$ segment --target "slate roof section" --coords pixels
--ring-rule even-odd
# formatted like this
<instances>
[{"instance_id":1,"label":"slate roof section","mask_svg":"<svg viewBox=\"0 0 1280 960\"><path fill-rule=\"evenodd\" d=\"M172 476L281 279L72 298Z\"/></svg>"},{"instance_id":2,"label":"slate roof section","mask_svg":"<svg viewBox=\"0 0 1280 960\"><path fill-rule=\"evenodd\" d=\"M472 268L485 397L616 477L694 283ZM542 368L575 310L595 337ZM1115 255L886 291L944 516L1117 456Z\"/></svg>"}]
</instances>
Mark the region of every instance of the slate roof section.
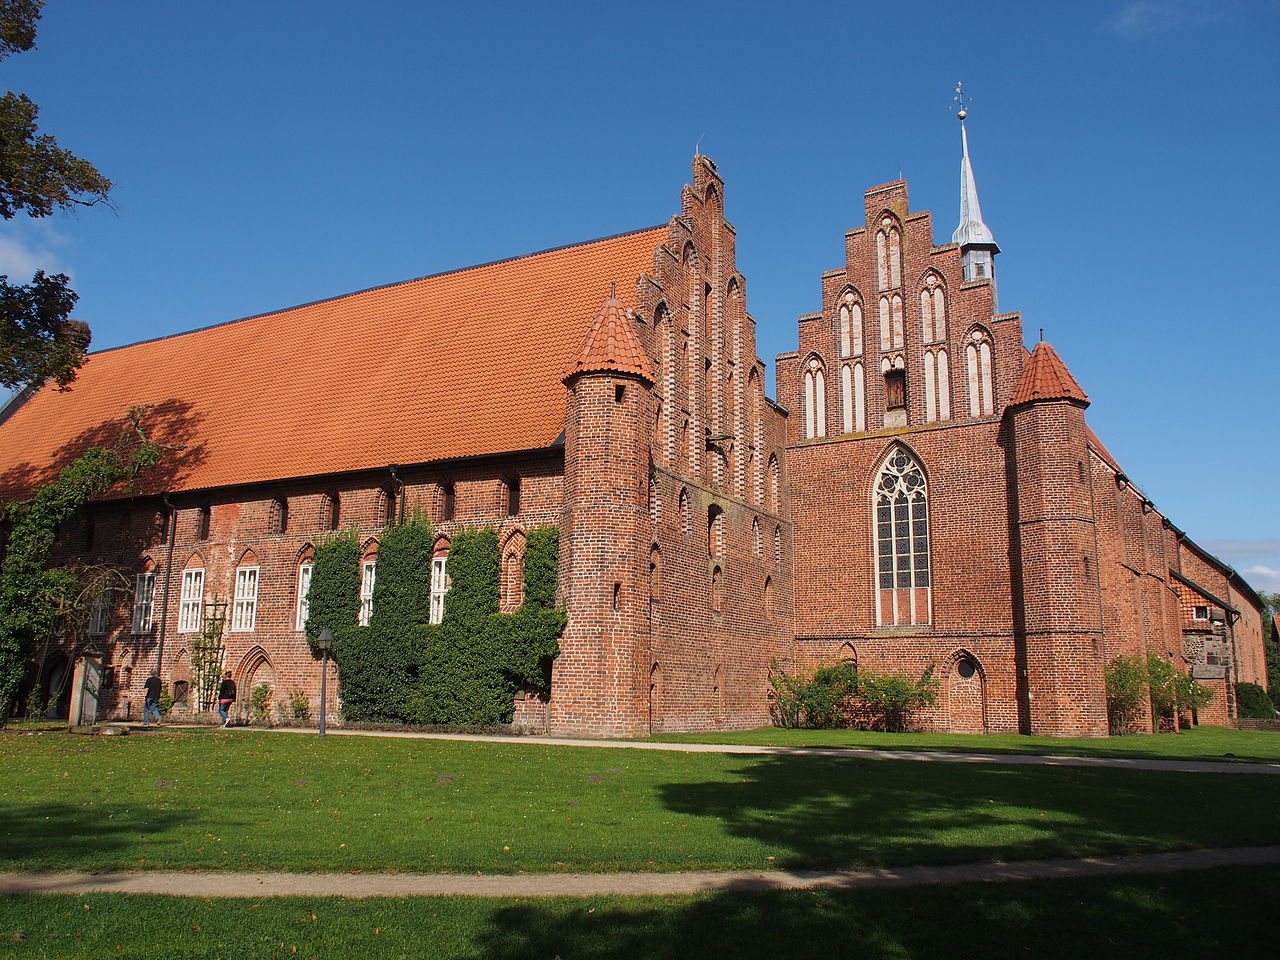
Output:
<instances>
[{"instance_id":1,"label":"slate roof section","mask_svg":"<svg viewBox=\"0 0 1280 960\"><path fill-rule=\"evenodd\" d=\"M612 292L597 314L583 339L580 351L569 367L563 379L567 383L584 373L609 373L637 377L652 385L654 382L647 357L626 306Z\"/></svg>"},{"instance_id":2,"label":"slate roof section","mask_svg":"<svg viewBox=\"0 0 1280 960\"><path fill-rule=\"evenodd\" d=\"M1056 352L1048 343L1042 341L1036 345L1027 360L1011 401L1011 405L1018 405L1037 401L1062 399L1075 401L1087 406L1089 401L1087 396Z\"/></svg>"},{"instance_id":3,"label":"slate roof section","mask_svg":"<svg viewBox=\"0 0 1280 960\"><path fill-rule=\"evenodd\" d=\"M190 490L548 447L564 428L565 396L561 376L581 344L581 332L612 283L621 291L634 291L637 275L651 269L655 250L668 234L662 226L400 283L90 355L69 393L44 387L20 405L0 428L0 497L23 496L92 443L114 442L130 405L154 404L147 420L158 440L185 444L187 449L146 481L145 492Z\"/></svg>"}]
</instances>

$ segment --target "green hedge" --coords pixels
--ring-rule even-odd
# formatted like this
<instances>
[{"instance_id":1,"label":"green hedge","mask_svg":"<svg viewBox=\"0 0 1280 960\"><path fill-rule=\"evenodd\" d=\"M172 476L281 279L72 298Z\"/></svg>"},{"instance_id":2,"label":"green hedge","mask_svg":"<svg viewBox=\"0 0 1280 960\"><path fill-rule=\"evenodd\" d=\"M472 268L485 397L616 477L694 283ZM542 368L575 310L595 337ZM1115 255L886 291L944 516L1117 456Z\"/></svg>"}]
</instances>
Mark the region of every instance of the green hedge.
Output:
<instances>
[{"instance_id":1,"label":"green hedge","mask_svg":"<svg viewBox=\"0 0 1280 960\"><path fill-rule=\"evenodd\" d=\"M1256 719L1274 719L1276 715L1276 709L1262 686L1253 683L1241 682L1235 684L1238 712L1239 718Z\"/></svg>"},{"instance_id":2,"label":"green hedge","mask_svg":"<svg viewBox=\"0 0 1280 960\"><path fill-rule=\"evenodd\" d=\"M434 533L426 521L411 517L406 523L388 528L380 544L372 614L369 627L349 626L336 632L334 653L340 673L344 716L354 722L492 726L511 723L516 692L520 689L549 690L550 670L565 624L565 614L554 607L558 566L558 532L553 528L531 531L525 548L525 602L513 613L498 613L500 562L498 540L492 529L460 533L451 544L448 568L451 580L443 624L428 625L430 561ZM351 587L351 597L358 595L358 556L356 582Z\"/></svg>"}]
</instances>

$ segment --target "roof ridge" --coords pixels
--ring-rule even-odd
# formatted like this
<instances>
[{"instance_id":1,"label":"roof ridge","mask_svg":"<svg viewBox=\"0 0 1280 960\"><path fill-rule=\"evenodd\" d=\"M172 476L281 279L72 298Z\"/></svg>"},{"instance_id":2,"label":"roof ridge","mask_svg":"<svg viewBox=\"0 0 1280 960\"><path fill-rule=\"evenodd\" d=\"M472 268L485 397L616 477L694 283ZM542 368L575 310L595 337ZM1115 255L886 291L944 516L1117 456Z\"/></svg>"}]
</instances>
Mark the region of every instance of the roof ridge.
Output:
<instances>
[{"instance_id":1,"label":"roof ridge","mask_svg":"<svg viewBox=\"0 0 1280 960\"><path fill-rule=\"evenodd\" d=\"M293 305L213 323L203 326L87 352L86 358L146 344L155 343L249 321L342 300L360 295L490 267L531 259L545 255L606 242L665 228L665 223L621 232L584 241L573 242L526 253L442 271L417 277L380 284Z\"/></svg>"}]
</instances>

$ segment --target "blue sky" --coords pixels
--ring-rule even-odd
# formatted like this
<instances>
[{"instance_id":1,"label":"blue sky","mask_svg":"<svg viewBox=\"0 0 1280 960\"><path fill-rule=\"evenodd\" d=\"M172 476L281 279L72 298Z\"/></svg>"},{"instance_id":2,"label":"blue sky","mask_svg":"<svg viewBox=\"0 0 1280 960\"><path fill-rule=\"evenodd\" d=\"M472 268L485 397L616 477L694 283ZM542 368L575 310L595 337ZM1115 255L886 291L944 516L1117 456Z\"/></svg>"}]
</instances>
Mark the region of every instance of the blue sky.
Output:
<instances>
[{"instance_id":1,"label":"blue sky","mask_svg":"<svg viewBox=\"0 0 1280 960\"><path fill-rule=\"evenodd\" d=\"M37 265L71 274L100 349L420 275L664 222L675 211L696 142L720 166L764 359L795 347L795 316L818 308L820 271L840 265L843 232L859 224L865 188L906 175L914 209L932 209L943 242L957 219L958 130L949 96L957 79L973 94L969 136L985 215L1004 251L998 262L1002 309L1021 310L1030 339L1041 327L1093 399L1088 420L1135 480L1180 527L1243 571L1259 589L1280 590L1280 524L1275 437L1278 299L1270 233L1278 219L1280 0L927 3L538 4L223 0L216 4L50 0L35 51L0 63L4 84L42 104L42 126L113 179L116 209L0 225L0 272L27 277Z\"/></svg>"}]
</instances>

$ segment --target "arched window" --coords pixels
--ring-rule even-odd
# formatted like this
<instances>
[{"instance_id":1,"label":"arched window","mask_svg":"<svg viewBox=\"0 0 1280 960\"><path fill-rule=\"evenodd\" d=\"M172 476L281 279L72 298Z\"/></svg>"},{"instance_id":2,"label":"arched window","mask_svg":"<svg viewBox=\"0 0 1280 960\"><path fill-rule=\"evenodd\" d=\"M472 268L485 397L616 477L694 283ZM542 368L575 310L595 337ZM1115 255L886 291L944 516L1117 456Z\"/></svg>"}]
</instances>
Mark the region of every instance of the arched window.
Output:
<instances>
[{"instance_id":1,"label":"arched window","mask_svg":"<svg viewBox=\"0 0 1280 960\"><path fill-rule=\"evenodd\" d=\"M880 289L896 288L901 285L901 236L899 227L892 217L885 215L881 220L876 236L877 274Z\"/></svg>"},{"instance_id":2,"label":"arched window","mask_svg":"<svg viewBox=\"0 0 1280 960\"><path fill-rule=\"evenodd\" d=\"M282 535L288 532L289 505L287 498L281 497L274 500L271 507L271 533L278 535Z\"/></svg>"},{"instance_id":3,"label":"arched window","mask_svg":"<svg viewBox=\"0 0 1280 960\"><path fill-rule=\"evenodd\" d=\"M775 526L774 537L775 559L775 564L780 568L783 561L783 554L784 550L782 529L779 525Z\"/></svg>"},{"instance_id":4,"label":"arched window","mask_svg":"<svg viewBox=\"0 0 1280 960\"><path fill-rule=\"evenodd\" d=\"M927 422L950 419L950 402L949 363L946 349L925 352L924 360L925 398L926 405L925 418Z\"/></svg>"},{"instance_id":5,"label":"arched window","mask_svg":"<svg viewBox=\"0 0 1280 960\"><path fill-rule=\"evenodd\" d=\"M848 290L843 293L838 309L837 320L838 345L841 357L857 356L863 353L863 319L862 308L854 291Z\"/></svg>"},{"instance_id":6,"label":"arched window","mask_svg":"<svg viewBox=\"0 0 1280 960\"><path fill-rule=\"evenodd\" d=\"M250 632L256 630L256 608L258 596L260 570L256 556L248 550L242 557L235 573L231 630L237 632Z\"/></svg>"},{"instance_id":7,"label":"arched window","mask_svg":"<svg viewBox=\"0 0 1280 960\"><path fill-rule=\"evenodd\" d=\"M890 306L892 331L892 349L902 349L904 345L904 334L903 301L901 295L895 294L890 298Z\"/></svg>"},{"instance_id":8,"label":"arched window","mask_svg":"<svg viewBox=\"0 0 1280 960\"><path fill-rule=\"evenodd\" d=\"M506 513L510 516L518 515L521 509L521 477L513 474L504 481L506 497Z\"/></svg>"},{"instance_id":9,"label":"arched window","mask_svg":"<svg viewBox=\"0 0 1280 960\"><path fill-rule=\"evenodd\" d=\"M711 578L712 604L714 612L718 614L722 613L724 606L724 576L722 568L718 564L713 567Z\"/></svg>"},{"instance_id":10,"label":"arched window","mask_svg":"<svg viewBox=\"0 0 1280 960\"><path fill-rule=\"evenodd\" d=\"M773 581L770 576L766 576L763 585L763 597L765 612L766 616L771 620L775 618Z\"/></svg>"},{"instance_id":11,"label":"arched window","mask_svg":"<svg viewBox=\"0 0 1280 960\"><path fill-rule=\"evenodd\" d=\"M966 346L966 355L968 378L970 415L976 417L994 414L994 398L991 339L988 333L981 328L976 328L969 334L969 342Z\"/></svg>"},{"instance_id":12,"label":"arched window","mask_svg":"<svg viewBox=\"0 0 1280 960\"><path fill-rule=\"evenodd\" d=\"M339 528L341 514L340 497L337 491L329 491L324 497L322 503L322 514L321 521L323 529L334 530Z\"/></svg>"},{"instance_id":13,"label":"arched window","mask_svg":"<svg viewBox=\"0 0 1280 960\"><path fill-rule=\"evenodd\" d=\"M516 610L522 603L524 594L523 573L523 557L525 541L523 534L517 531L509 538L503 554L502 569L502 587L500 601L500 608L504 613Z\"/></svg>"},{"instance_id":14,"label":"arched window","mask_svg":"<svg viewBox=\"0 0 1280 960\"><path fill-rule=\"evenodd\" d=\"M725 522L723 509L717 505L713 504L708 508L708 545L709 557L720 558L724 557L725 537L724 532Z\"/></svg>"},{"instance_id":15,"label":"arched window","mask_svg":"<svg viewBox=\"0 0 1280 960\"><path fill-rule=\"evenodd\" d=\"M456 492L454 483L449 480L441 484L441 521L453 521L456 507Z\"/></svg>"},{"instance_id":16,"label":"arched window","mask_svg":"<svg viewBox=\"0 0 1280 960\"><path fill-rule=\"evenodd\" d=\"M682 535L686 538L691 537L692 528L691 509L689 493L687 488L682 488L680 493L679 502L681 521L681 529Z\"/></svg>"},{"instance_id":17,"label":"arched window","mask_svg":"<svg viewBox=\"0 0 1280 960\"><path fill-rule=\"evenodd\" d=\"M851 364L843 364L841 372L841 399L843 433L850 433L854 431L853 388L853 376Z\"/></svg>"},{"instance_id":18,"label":"arched window","mask_svg":"<svg viewBox=\"0 0 1280 960\"><path fill-rule=\"evenodd\" d=\"M866 430L865 417L866 402L865 397L865 370L862 362L854 363L852 374L853 384L853 402L854 420L853 429L858 432Z\"/></svg>"},{"instance_id":19,"label":"arched window","mask_svg":"<svg viewBox=\"0 0 1280 960\"><path fill-rule=\"evenodd\" d=\"M770 509L776 513L780 511L780 463L776 454L771 454L768 463L768 481L767 502Z\"/></svg>"},{"instance_id":20,"label":"arched window","mask_svg":"<svg viewBox=\"0 0 1280 960\"><path fill-rule=\"evenodd\" d=\"M206 504L199 507L197 517L197 534L196 539L203 541L210 539L211 525L211 506Z\"/></svg>"},{"instance_id":21,"label":"arched window","mask_svg":"<svg viewBox=\"0 0 1280 960\"><path fill-rule=\"evenodd\" d=\"M650 551L649 568L649 594L650 616L651 620L656 618L662 596L662 559L659 544L653 544Z\"/></svg>"},{"instance_id":22,"label":"arched window","mask_svg":"<svg viewBox=\"0 0 1280 960\"><path fill-rule=\"evenodd\" d=\"M888 456L875 484L875 517L877 536L877 622L883 625L929 623L930 614L929 542L926 481L922 468L904 447L895 447Z\"/></svg>"},{"instance_id":23,"label":"arched window","mask_svg":"<svg viewBox=\"0 0 1280 960\"><path fill-rule=\"evenodd\" d=\"M758 517L753 517L752 522L752 536L753 552L758 557L763 557L764 551L764 547L760 523Z\"/></svg>"},{"instance_id":24,"label":"arched window","mask_svg":"<svg viewBox=\"0 0 1280 960\"><path fill-rule=\"evenodd\" d=\"M373 541L365 550L361 563L361 574L359 598L360 602L358 616L358 624L362 626L369 625L373 609L377 554L378 545Z\"/></svg>"},{"instance_id":25,"label":"arched window","mask_svg":"<svg viewBox=\"0 0 1280 960\"><path fill-rule=\"evenodd\" d=\"M396 520L396 507L397 501L396 492L392 487L387 487L382 489L380 494L381 504L382 525L387 526L394 524Z\"/></svg>"},{"instance_id":26,"label":"arched window","mask_svg":"<svg viewBox=\"0 0 1280 960\"><path fill-rule=\"evenodd\" d=\"M178 633L196 633L202 628L205 572L202 559L196 555L188 560L187 567L183 570L180 593Z\"/></svg>"},{"instance_id":27,"label":"arched window","mask_svg":"<svg viewBox=\"0 0 1280 960\"><path fill-rule=\"evenodd\" d=\"M672 460L670 446L670 427L669 418L676 408L675 399L675 384L674 337L673 326L665 303L660 302L655 308L654 317L654 328L660 354L659 385L661 398L659 420L657 428L658 435L658 447L666 464L670 464Z\"/></svg>"},{"instance_id":28,"label":"arched window","mask_svg":"<svg viewBox=\"0 0 1280 960\"><path fill-rule=\"evenodd\" d=\"M945 293L940 279L937 274L931 272L926 277L920 293L920 301L922 320L922 342L927 344L946 339Z\"/></svg>"},{"instance_id":29,"label":"arched window","mask_svg":"<svg viewBox=\"0 0 1280 960\"><path fill-rule=\"evenodd\" d=\"M433 624L441 624L445 611L445 601L451 581L447 572L447 557L450 545L450 540L441 538L435 544L431 566L429 622Z\"/></svg>"},{"instance_id":30,"label":"arched window","mask_svg":"<svg viewBox=\"0 0 1280 960\"><path fill-rule=\"evenodd\" d=\"M891 348L890 320L889 301L887 297L881 297L878 302L879 320L879 330L880 350L885 351Z\"/></svg>"},{"instance_id":31,"label":"arched window","mask_svg":"<svg viewBox=\"0 0 1280 960\"><path fill-rule=\"evenodd\" d=\"M298 567L295 624L296 629L300 631L305 628L309 615L309 596L313 567L313 548L308 545L301 554Z\"/></svg>"},{"instance_id":32,"label":"arched window","mask_svg":"<svg viewBox=\"0 0 1280 960\"><path fill-rule=\"evenodd\" d=\"M810 358L804 379L806 423L806 438L826 437L826 413L825 372L820 361L816 358Z\"/></svg>"}]
</instances>

